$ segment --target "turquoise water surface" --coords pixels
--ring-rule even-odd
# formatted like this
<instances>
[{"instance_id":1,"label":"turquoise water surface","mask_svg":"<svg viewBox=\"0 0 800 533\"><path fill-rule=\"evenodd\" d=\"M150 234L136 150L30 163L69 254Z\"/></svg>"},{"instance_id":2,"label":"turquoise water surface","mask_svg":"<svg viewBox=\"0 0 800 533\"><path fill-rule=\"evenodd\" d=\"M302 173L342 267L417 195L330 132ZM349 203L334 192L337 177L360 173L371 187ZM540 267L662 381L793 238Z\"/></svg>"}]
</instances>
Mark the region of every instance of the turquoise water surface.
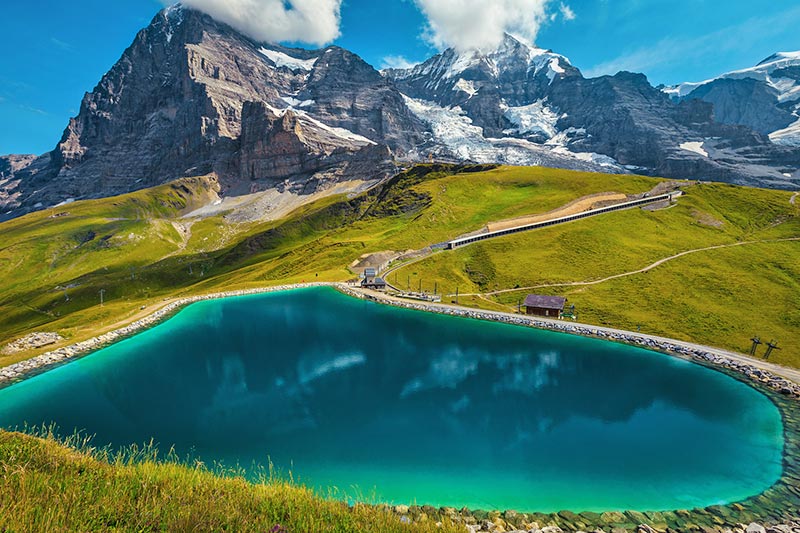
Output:
<instances>
[{"instance_id":1,"label":"turquoise water surface","mask_svg":"<svg viewBox=\"0 0 800 533\"><path fill-rule=\"evenodd\" d=\"M688 508L735 501L764 491L781 476L782 426L779 411L765 396L728 376L669 356L608 342L511 326L399 309L351 299L327 287L203 302L191 305L170 320L130 339L0 391L0 427L56 422L64 434L79 428L96 435L96 444L119 446L155 440L163 451L174 445L178 452L232 465L272 462L298 479L327 493L329 487L377 501L525 511L652 510Z\"/></svg>"}]
</instances>

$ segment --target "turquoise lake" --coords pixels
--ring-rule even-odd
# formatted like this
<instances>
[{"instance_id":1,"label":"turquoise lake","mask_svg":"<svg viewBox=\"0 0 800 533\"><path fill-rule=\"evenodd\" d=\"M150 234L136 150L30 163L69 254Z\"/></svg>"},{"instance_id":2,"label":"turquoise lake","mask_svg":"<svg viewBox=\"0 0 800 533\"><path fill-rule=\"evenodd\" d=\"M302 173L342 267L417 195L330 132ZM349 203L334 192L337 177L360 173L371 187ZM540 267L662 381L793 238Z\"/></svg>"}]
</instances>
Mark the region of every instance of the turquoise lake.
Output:
<instances>
[{"instance_id":1,"label":"turquoise lake","mask_svg":"<svg viewBox=\"0 0 800 533\"><path fill-rule=\"evenodd\" d=\"M527 511L667 510L737 501L764 491L781 476L783 441L780 413L767 397L731 377L682 360L625 345L519 327L399 309L353 299L326 287L202 302L187 307L170 320L119 343L0 391L0 427L11 428L27 424L56 423L64 434L79 428L97 436L94 444L119 446L156 440L159 448L231 465L272 464L326 495L330 486L368 501Z\"/></svg>"}]
</instances>

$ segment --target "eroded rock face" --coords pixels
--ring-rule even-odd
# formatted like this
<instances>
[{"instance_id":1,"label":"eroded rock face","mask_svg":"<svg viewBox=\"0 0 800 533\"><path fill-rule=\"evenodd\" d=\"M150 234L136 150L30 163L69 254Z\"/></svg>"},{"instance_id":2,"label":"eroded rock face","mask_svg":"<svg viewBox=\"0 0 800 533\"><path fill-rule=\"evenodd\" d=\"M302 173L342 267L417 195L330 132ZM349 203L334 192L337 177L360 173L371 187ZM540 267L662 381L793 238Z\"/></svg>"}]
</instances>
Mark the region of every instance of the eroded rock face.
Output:
<instances>
[{"instance_id":1,"label":"eroded rock face","mask_svg":"<svg viewBox=\"0 0 800 533\"><path fill-rule=\"evenodd\" d=\"M298 50L257 43L199 12L175 6L159 13L94 89L84 97L78 115L70 121L54 151L6 173L5 182L0 183L0 211L7 218L69 199L108 196L163 183L181 176L215 173L223 191L246 191L251 180L311 179L316 172L324 172L330 179L332 166L340 166L336 174L344 180L348 168L369 172L358 179L381 179L384 165L392 156L389 149L368 150L358 157L376 157L372 172L363 165L343 165L343 160L371 145L384 145L402 152L423 128L405 106L401 95L385 78L355 55L335 47L319 51Z\"/></svg>"},{"instance_id":2,"label":"eroded rock face","mask_svg":"<svg viewBox=\"0 0 800 533\"><path fill-rule=\"evenodd\" d=\"M343 129L320 127L316 120L304 114L291 110L280 112L261 102L248 102L243 105L239 157L239 175L249 182L249 191L257 191L286 186L289 182L296 193L310 194L338 182L353 178L381 179L390 175L394 168L391 162L392 154L388 147Z\"/></svg>"},{"instance_id":3,"label":"eroded rock face","mask_svg":"<svg viewBox=\"0 0 800 533\"><path fill-rule=\"evenodd\" d=\"M725 124L745 125L755 131L765 135L784 128L795 122L797 118L790 111L779 106L778 92L762 82L749 78L743 79L723 79L715 80L696 89L689 95L689 99L698 99L712 104L716 121Z\"/></svg>"},{"instance_id":4,"label":"eroded rock face","mask_svg":"<svg viewBox=\"0 0 800 533\"><path fill-rule=\"evenodd\" d=\"M404 93L413 98L463 112L475 126L482 128L484 136L527 140L562 154L584 154L601 161L596 154L609 158L618 168L640 173L685 178L719 180L743 184L793 188L799 186L794 176L800 166L800 151L772 143L766 134L791 123L793 113L774 107L778 97L765 84L747 92L752 80L735 80L727 97L719 87L702 87L708 98L674 98L651 85L644 75L625 72L588 80L562 56L527 45L508 35L499 49L487 53L447 51L411 69L385 71ZM773 70L784 77L793 73Z\"/></svg>"},{"instance_id":5,"label":"eroded rock face","mask_svg":"<svg viewBox=\"0 0 800 533\"><path fill-rule=\"evenodd\" d=\"M528 45L508 35L496 50L464 52L448 50L411 69L378 72L356 55L336 46L318 50L293 49L255 42L198 11L174 6L157 14L92 92L85 94L78 115L71 119L54 151L40 157L10 156L0 159L0 220L73 199L109 196L163 183L182 176L215 174L223 194L247 194L290 182L292 190L311 190L343 180L377 181L392 172L391 160L420 161L432 156L444 160L551 166L589 171L632 172L681 178L718 180L750 185L797 188L800 177L800 137L800 53L778 54L754 68L708 82L655 89L642 74L623 73L587 80L564 56Z\"/></svg>"}]
</instances>

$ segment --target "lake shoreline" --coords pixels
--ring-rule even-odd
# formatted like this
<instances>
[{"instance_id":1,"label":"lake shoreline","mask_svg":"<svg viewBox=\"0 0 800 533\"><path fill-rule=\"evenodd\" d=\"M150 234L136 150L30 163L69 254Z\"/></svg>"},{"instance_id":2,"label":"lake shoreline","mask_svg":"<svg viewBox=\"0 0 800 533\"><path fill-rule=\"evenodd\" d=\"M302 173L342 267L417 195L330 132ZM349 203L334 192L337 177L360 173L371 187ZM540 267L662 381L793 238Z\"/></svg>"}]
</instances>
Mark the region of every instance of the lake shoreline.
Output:
<instances>
[{"instance_id":1,"label":"lake shoreline","mask_svg":"<svg viewBox=\"0 0 800 533\"><path fill-rule=\"evenodd\" d=\"M78 357L84 356L152 327L168 319L186 306L202 301L281 292L310 288L329 287L352 297L394 307L534 328L628 344L701 363L711 368L728 370L744 376L747 380L769 388L787 397L800 400L800 384L766 369L757 366L745 356L706 346L634 332L557 320L427 302L405 300L382 293L363 289L339 282L318 282L314 283L289 284L185 297L172 301L150 314L123 327L89 339L56 349L0 369L0 388L23 380Z\"/></svg>"},{"instance_id":2,"label":"lake shoreline","mask_svg":"<svg viewBox=\"0 0 800 533\"><path fill-rule=\"evenodd\" d=\"M536 317L433 303L404 300L376 292L343 285L338 285L339 290L353 297L391 306L421 311L503 323L627 344L703 363L707 366L724 368L741 374L750 380L766 386L786 396L800 400L800 384L749 363L741 360L732 358L722 350L680 341L645 334L575 323L562 320L550 320Z\"/></svg>"},{"instance_id":3,"label":"lake shoreline","mask_svg":"<svg viewBox=\"0 0 800 533\"><path fill-rule=\"evenodd\" d=\"M204 301L326 287L353 298L400 308L527 327L627 344L685 359L721 372L748 384L769 398L780 410L784 428L783 471L780 479L768 490L741 502L685 511L646 513L634 511L599 513L523 513L443 508L435 509L428 506L385 506L387 511L406 517L411 521L448 518L462 523L473 531L491 531L501 522L506 527L533 523L561 528L565 531L590 531L606 527L636 531L654 531L638 527L642 524L650 524L657 530L663 530L662 523L676 531L676 526L698 525L712 527L723 521L734 532L739 524L787 524L795 521L793 511L800 501L800 474L797 463L800 452L800 387L788 380L737 360L726 358L715 349L624 331L500 312L405 300L342 283L306 283L226 292L180 298L168 302L152 313L123 327L91 339L54 350L0 371L0 388L20 381L125 339L165 321L190 304Z\"/></svg>"}]
</instances>

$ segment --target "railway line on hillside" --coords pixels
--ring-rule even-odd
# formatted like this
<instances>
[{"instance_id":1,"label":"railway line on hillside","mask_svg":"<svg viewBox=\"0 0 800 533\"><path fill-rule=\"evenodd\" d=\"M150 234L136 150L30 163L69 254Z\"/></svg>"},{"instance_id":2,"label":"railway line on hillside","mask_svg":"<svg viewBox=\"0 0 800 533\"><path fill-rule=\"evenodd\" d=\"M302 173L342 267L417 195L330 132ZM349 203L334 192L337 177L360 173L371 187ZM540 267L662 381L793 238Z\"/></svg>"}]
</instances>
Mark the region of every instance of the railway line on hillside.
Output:
<instances>
[{"instance_id":1,"label":"railway line on hillside","mask_svg":"<svg viewBox=\"0 0 800 533\"><path fill-rule=\"evenodd\" d=\"M675 199L683 195L682 191L678 190L665 194L650 196L635 200L623 202L574 214L508 228L471 235L449 241L440 245L446 249L453 250L471 244L485 240L562 224L617 211L641 207L662 202L672 203Z\"/></svg>"}]
</instances>

